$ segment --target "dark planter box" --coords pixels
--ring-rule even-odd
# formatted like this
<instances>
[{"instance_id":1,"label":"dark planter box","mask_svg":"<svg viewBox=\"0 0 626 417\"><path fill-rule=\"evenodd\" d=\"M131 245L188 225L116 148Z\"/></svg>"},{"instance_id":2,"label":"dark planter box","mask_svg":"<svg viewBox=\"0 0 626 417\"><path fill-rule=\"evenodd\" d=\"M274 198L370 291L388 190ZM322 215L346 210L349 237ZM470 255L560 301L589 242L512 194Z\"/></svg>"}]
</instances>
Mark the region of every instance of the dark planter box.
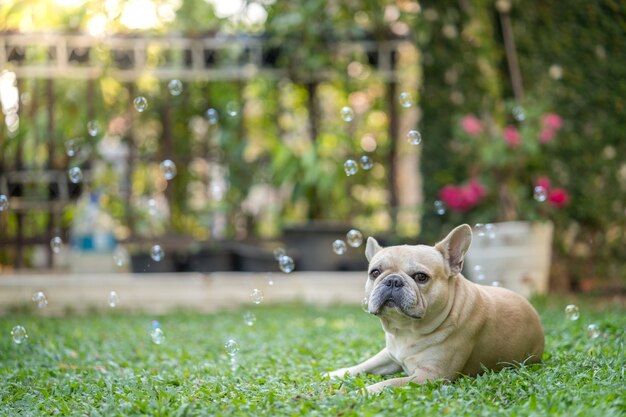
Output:
<instances>
[{"instance_id":1,"label":"dark planter box","mask_svg":"<svg viewBox=\"0 0 626 417\"><path fill-rule=\"evenodd\" d=\"M231 244L227 243L222 243L224 244L205 246L188 254L185 270L189 271L200 272L233 271L235 264L235 256Z\"/></svg>"},{"instance_id":2,"label":"dark planter box","mask_svg":"<svg viewBox=\"0 0 626 417\"><path fill-rule=\"evenodd\" d=\"M235 267L237 271L254 272L278 272L280 271L278 263L274 256L273 251L265 242L238 243L233 246L235 254Z\"/></svg>"},{"instance_id":3,"label":"dark planter box","mask_svg":"<svg viewBox=\"0 0 626 417\"><path fill-rule=\"evenodd\" d=\"M163 273L176 272L179 270L174 255L167 255L159 262L155 262L148 253L136 253L131 255L131 269L133 273Z\"/></svg>"}]
</instances>

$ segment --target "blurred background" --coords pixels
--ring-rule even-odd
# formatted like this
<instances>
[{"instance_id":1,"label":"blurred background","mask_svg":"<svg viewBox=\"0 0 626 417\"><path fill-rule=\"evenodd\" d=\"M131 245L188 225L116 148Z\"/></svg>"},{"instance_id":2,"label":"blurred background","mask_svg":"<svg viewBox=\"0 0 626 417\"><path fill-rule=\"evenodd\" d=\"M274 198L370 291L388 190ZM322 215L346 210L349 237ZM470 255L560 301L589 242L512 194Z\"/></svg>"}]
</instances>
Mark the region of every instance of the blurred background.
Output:
<instances>
[{"instance_id":1,"label":"blurred background","mask_svg":"<svg viewBox=\"0 0 626 417\"><path fill-rule=\"evenodd\" d=\"M626 4L618 1L500 1L167 0L4 0L0 5L0 272L6 275L25 270L89 272L284 271L277 248L293 258L296 270L364 270L362 239L375 235L385 244L435 242L460 222L474 224L477 249L483 246L500 247L518 238L507 235L505 222L549 225L547 271L550 288L556 291L624 292L626 285L626 111ZM480 281L481 260L470 263L473 278ZM521 262L532 265L536 255L531 251Z\"/></svg>"}]
</instances>

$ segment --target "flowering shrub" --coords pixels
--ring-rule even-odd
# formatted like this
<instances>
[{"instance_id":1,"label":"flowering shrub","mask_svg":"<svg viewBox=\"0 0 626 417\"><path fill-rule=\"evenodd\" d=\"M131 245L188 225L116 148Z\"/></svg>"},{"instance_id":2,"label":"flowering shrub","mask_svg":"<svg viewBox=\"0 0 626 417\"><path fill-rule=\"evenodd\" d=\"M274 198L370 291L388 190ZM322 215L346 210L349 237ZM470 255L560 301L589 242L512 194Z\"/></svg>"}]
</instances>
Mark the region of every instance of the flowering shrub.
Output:
<instances>
[{"instance_id":1,"label":"flowering shrub","mask_svg":"<svg viewBox=\"0 0 626 417\"><path fill-rule=\"evenodd\" d=\"M536 220L546 216L550 207L563 207L569 203L569 195L565 188L553 185L548 175L551 167L545 151L550 146L557 146L559 132L563 125L563 119L556 113L543 113L535 109L524 110L519 107L513 107L513 120L501 123L488 114L481 117L471 114L464 115L458 118L453 146L468 163L468 175L471 179L467 183L459 185L449 184L440 189L439 198L451 211L463 213L468 212L477 212L486 217L494 217L500 220Z\"/></svg>"}]
</instances>

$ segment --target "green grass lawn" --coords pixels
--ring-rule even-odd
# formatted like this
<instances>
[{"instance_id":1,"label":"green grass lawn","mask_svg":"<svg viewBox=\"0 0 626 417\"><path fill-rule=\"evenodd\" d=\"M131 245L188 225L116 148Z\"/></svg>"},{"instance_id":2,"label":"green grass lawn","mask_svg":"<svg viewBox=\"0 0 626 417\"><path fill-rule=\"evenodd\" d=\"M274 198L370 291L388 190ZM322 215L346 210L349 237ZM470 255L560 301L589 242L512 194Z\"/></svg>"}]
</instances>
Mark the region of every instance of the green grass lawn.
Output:
<instances>
[{"instance_id":1,"label":"green grass lawn","mask_svg":"<svg viewBox=\"0 0 626 417\"><path fill-rule=\"evenodd\" d=\"M626 355L625 348L626 310L622 303L578 299L581 315L578 321L566 321L563 311L568 300L535 300L541 314L546 332L545 362L540 365L512 368L474 378L462 378L451 384L436 382L424 386L412 385L369 397L359 394L360 388L383 378L370 376L330 382L322 380L321 373L342 366L351 365L377 352L383 345L383 334L377 319L368 315L355 306L320 308L298 305L249 307L258 320L250 327L244 323L243 310L210 315L180 312L158 317L125 313L117 311L61 318L45 317L37 313L17 313L0 319L0 416L42 416L46 415L109 416L317 415L322 416L374 415L535 416L626 416ZM10 330L19 324L25 327L29 335L27 344L15 345ZM158 320L165 336L163 344L154 344L149 334L152 320ZM237 366L234 370L224 345L231 338L238 342L240 349L236 356ZM600 326L601 334L596 340L587 336L587 326L592 322Z\"/></svg>"}]
</instances>

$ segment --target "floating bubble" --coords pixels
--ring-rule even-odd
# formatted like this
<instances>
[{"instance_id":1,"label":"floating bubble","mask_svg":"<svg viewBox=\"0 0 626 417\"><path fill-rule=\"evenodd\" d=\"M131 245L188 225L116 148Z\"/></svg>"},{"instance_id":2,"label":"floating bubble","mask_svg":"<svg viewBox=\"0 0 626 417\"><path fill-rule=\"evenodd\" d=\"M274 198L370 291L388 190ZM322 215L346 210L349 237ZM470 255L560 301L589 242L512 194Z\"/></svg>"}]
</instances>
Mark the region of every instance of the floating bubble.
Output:
<instances>
[{"instance_id":1,"label":"floating bubble","mask_svg":"<svg viewBox=\"0 0 626 417\"><path fill-rule=\"evenodd\" d=\"M150 255L152 259L156 262L160 262L164 257L164 251L161 246L157 244L157 245L152 246L150 250Z\"/></svg>"},{"instance_id":2,"label":"floating bubble","mask_svg":"<svg viewBox=\"0 0 626 417\"><path fill-rule=\"evenodd\" d=\"M360 162L361 168L367 171L372 169L374 164L373 163L372 159L368 156L366 155L364 155L360 157Z\"/></svg>"},{"instance_id":3,"label":"floating bubble","mask_svg":"<svg viewBox=\"0 0 626 417\"><path fill-rule=\"evenodd\" d=\"M369 313L368 302L368 298L366 297L364 297L361 302L361 308L364 312Z\"/></svg>"},{"instance_id":4,"label":"floating bubble","mask_svg":"<svg viewBox=\"0 0 626 417\"><path fill-rule=\"evenodd\" d=\"M9 200L7 196L3 194L0 194L0 211L3 211L8 209L9 207Z\"/></svg>"},{"instance_id":5,"label":"floating bubble","mask_svg":"<svg viewBox=\"0 0 626 417\"><path fill-rule=\"evenodd\" d=\"M413 99L411 94L407 92L401 92L399 96L399 101L401 106L405 108L410 108L413 104Z\"/></svg>"},{"instance_id":6,"label":"floating bubble","mask_svg":"<svg viewBox=\"0 0 626 417\"><path fill-rule=\"evenodd\" d=\"M363 237L362 233L358 230L354 229L349 230L346 235L346 240L348 244L352 247L356 248L360 246L363 242Z\"/></svg>"},{"instance_id":7,"label":"floating bubble","mask_svg":"<svg viewBox=\"0 0 626 417\"><path fill-rule=\"evenodd\" d=\"M108 303L111 308L116 308L119 302L119 297L116 291L110 291L108 299Z\"/></svg>"},{"instance_id":8,"label":"floating bubble","mask_svg":"<svg viewBox=\"0 0 626 417\"><path fill-rule=\"evenodd\" d=\"M446 212L446 208L444 203L440 200L436 200L435 202L434 200L434 206L436 214L441 216L445 214Z\"/></svg>"},{"instance_id":9,"label":"floating bubble","mask_svg":"<svg viewBox=\"0 0 626 417\"><path fill-rule=\"evenodd\" d=\"M332 247L333 251L338 255L342 255L346 253L347 249L347 245L346 244L343 240L339 239L338 239L333 242Z\"/></svg>"},{"instance_id":10,"label":"floating bubble","mask_svg":"<svg viewBox=\"0 0 626 417\"><path fill-rule=\"evenodd\" d=\"M168 86L169 91L171 95L175 96L179 96L183 91L183 84L180 80L176 79L172 79L174 80L169 81Z\"/></svg>"},{"instance_id":11,"label":"floating bubble","mask_svg":"<svg viewBox=\"0 0 626 417\"><path fill-rule=\"evenodd\" d=\"M485 277L485 274L481 265L475 265L473 268L474 274L473 274L475 282L480 282L484 281Z\"/></svg>"},{"instance_id":12,"label":"floating bubble","mask_svg":"<svg viewBox=\"0 0 626 417\"><path fill-rule=\"evenodd\" d=\"M546 202L548 193L545 187L538 185L534 187L533 194L533 198L538 202Z\"/></svg>"},{"instance_id":13,"label":"floating bubble","mask_svg":"<svg viewBox=\"0 0 626 417\"><path fill-rule=\"evenodd\" d=\"M14 343L19 345L20 344L24 343L28 337L26 330L23 326L19 325L17 325L12 329L11 333Z\"/></svg>"},{"instance_id":14,"label":"floating bubble","mask_svg":"<svg viewBox=\"0 0 626 417\"><path fill-rule=\"evenodd\" d=\"M497 281L492 281L491 284L491 286L495 287L499 287L501 286L500 282L496 280Z\"/></svg>"},{"instance_id":15,"label":"floating bubble","mask_svg":"<svg viewBox=\"0 0 626 417\"><path fill-rule=\"evenodd\" d=\"M565 313L566 319L573 321L578 320L580 316L580 312L578 306L571 304L567 305L565 309Z\"/></svg>"},{"instance_id":16,"label":"floating bubble","mask_svg":"<svg viewBox=\"0 0 626 417\"><path fill-rule=\"evenodd\" d=\"M160 322L156 320L153 320L151 323L151 327L152 329L160 327Z\"/></svg>"},{"instance_id":17,"label":"floating bubble","mask_svg":"<svg viewBox=\"0 0 626 417\"><path fill-rule=\"evenodd\" d=\"M513 116L517 121L521 122L525 120L526 118L526 114L525 109L521 106L518 105L513 107L512 112Z\"/></svg>"},{"instance_id":18,"label":"floating bubble","mask_svg":"<svg viewBox=\"0 0 626 417\"><path fill-rule=\"evenodd\" d=\"M358 171L358 165L355 160L349 159L345 161L344 165L344 169L347 176L351 176L355 175Z\"/></svg>"},{"instance_id":19,"label":"floating bubble","mask_svg":"<svg viewBox=\"0 0 626 417\"><path fill-rule=\"evenodd\" d=\"M177 173L176 166L174 162L168 159L166 159L160 163L160 167L162 171L163 175L166 180L171 180L175 177Z\"/></svg>"},{"instance_id":20,"label":"floating bubble","mask_svg":"<svg viewBox=\"0 0 626 417\"><path fill-rule=\"evenodd\" d=\"M290 273L294 270L295 266L293 259L289 256L285 255L279 258L279 267L283 273Z\"/></svg>"},{"instance_id":21,"label":"floating bubble","mask_svg":"<svg viewBox=\"0 0 626 417\"><path fill-rule=\"evenodd\" d=\"M256 321L256 317L252 312L248 311L246 311L245 313L244 311L243 317L244 323L248 326L252 326L254 325Z\"/></svg>"},{"instance_id":22,"label":"floating bubble","mask_svg":"<svg viewBox=\"0 0 626 417\"><path fill-rule=\"evenodd\" d=\"M275 249L274 249L273 253L274 257L276 260L280 260L280 258L286 255L286 252L284 248L280 247Z\"/></svg>"},{"instance_id":23,"label":"floating bubble","mask_svg":"<svg viewBox=\"0 0 626 417\"><path fill-rule=\"evenodd\" d=\"M268 280L268 285L271 286L275 285L274 284L274 281L271 279Z\"/></svg>"},{"instance_id":24,"label":"floating bubble","mask_svg":"<svg viewBox=\"0 0 626 417\"><path fill-rule=\"evenodd\" d=\"M79 183L83 180L83 175L82 171L80 167L71 167L68 172L68 176L71 182L75 184Z\"/></svg>"},{"instance_id":25,"label":"floating bubble","mask_svg":"<svg viewBox=\"0 0 626 417\"><path fill-rule=\"evenodd\" d=\"M50 244L50 246L53 252L57 254L60 253L63 246L63 242L60 236L55 236L51 239Z\"/></svg>"},{"instance_id":26,"label":"floating bubble","mask_svg":"<svg viewBox=\"0 0 626 417\"><path fill-rule=\"evenodd\" d=\"M484 237L486 236L485 225L481 223L476 223L474 227L476 234L479 237Z\"/></svg>"},{"instance_id":27,"label":"floating bubble","mask_svg":"<svg viewBox=\"0 0 626 417\"><path fill-rule=\"evenodd\" d=\"M487 237L487 238L492 240L496 238L497 236L497 230L495 225L490 223L486 224L485 223L484 229L485 227L485 233Z\"/></svg>"},{"instance_id":28,"label":"floating bubble","mask_svg":"<svg viewBox=\"0 0 626 417\"><path fill-rule=\"evenodd\" d=\"M226 111L228 115L232 117L236 117L239 113L239 106L237 102L230 101L232 102L227 103L226 107Z\"/></svg>"},{"instance_id":29,"label":"floating bubble","mask_svg":"<svg viewBox=\"0 0 626 417\"><path fill-rule=\"evenodd\" d=\"M126 264L127 264L129 256L127 250L122 246L117 246L114 251L113 254L113 260L117 267L122 267Z\"/></svg>"},{"instance_id":30,"label":"floating bubble","mask_svg":"<svg viewBox=\"0 0 626 417\"><path fill-rule=\"evenodd\" d=\"M135 108L138 112L144 112L148 107L148 103L147 99L143 96L139 96L134 99L133 104Z\"/></svg>"},{"instance_id":31,"label":"floating bubble","mask_svg":"<svg viewBox=\"0 0 626 417\"><path fill-rule=\"evenodd\" d=\"M161 345L165 340L165 336L163 330L159 327L154 327L150 332L150 336L154 344Z\"/></svg>"},{"instance_id":32,"label":"floating bubble","mask_svg":"<svg viewBox=\"0 0 626 417\"><path fill-rule=\"evenodd\" d=\"M422 142L422 137L420 132L416 130L410 130L407 134L407 141L412 145L418 145Z\"/></svg>"},{"instance_id":33,"label":"floating bubble","mask_svg":"<svg viewBox=\"0 0 626 417\"><path fill-rule=\"evenodd\" d=\"M213 108L209 108L206 112L205 114L209 124L212 125L216 125L219 121L219 115L217 111Z\"/></svg>"},{"instance_id":34,"label":"floating bubble","mask_svg":"<svg viewBox=\"0 0 626 417\"><path fill-rule=\"evenodd\" d=\"M589 324L587 328L587 336L593 339L597 338L600 336L601 332L599 326L596 324Z\"/></svg>"},{"instance_id":35,"label":"floating bubble","mask_svg":"<svg viewBox=\"0 0 626 417\"><path fill-rule=\"evenodd\" d=\"M47 299L43 291L38 291L32 296L32 300L39 309L46 307L48 303Z\"/></svg>"},{"instance_id":36,"label":"floating bubble","mask_svg":"<svg viewBox=\"0 0 626 417\"><path fill-rule=\"evenodd\" d=\"M344 122L352 122L354 118L354 111L351 107L345 106L340 110L340 113L341 117Z\"/></svg>"},{"instance_id":37,"label":"floating bubble","mask_svg":"<svg viewBox=\"0 0 626 417\"><path fill-rule=\"evenodd\" d=\"M233 339L229 339L225 344L225 349L228 355L232 357L236 355L238 352L240 348L239 349L239 344Z\"/></svg>"},{"instance_id":38,"label":"floating bubble","mask_svg":"<svg viewBox=\"0 0 626 417\"><path fill-rule=\"evenodd\" d=\"M68 139L65 143L66 155L69 157L73 157L79 153L80 149L81 140L79 139L73 138L75 139Z\"/></svg>"},{"instance_id":39,"label":"floating bubble","mask_svg":"<svg viewBox=\"0 0 626 417\"><path fill-rule=\"evenodd\" d=\"M100 126L97 120L92 120L87 123L87 131L90 137L95 137L99 134L100 130Z\"/></svg>"},{"instance_id":40,"label":"floating bubble","mask_svg":"<svg viewBox=\"0 0 626 417\"><path fill-rule=\"evenodd\" d=\"M259 289L255 289L257 288L253 289L251 293L250 292L250 297L253 303L258 304L260 304L263 300L264 296L262 291Z\"/></svg>"}]
</instances>

